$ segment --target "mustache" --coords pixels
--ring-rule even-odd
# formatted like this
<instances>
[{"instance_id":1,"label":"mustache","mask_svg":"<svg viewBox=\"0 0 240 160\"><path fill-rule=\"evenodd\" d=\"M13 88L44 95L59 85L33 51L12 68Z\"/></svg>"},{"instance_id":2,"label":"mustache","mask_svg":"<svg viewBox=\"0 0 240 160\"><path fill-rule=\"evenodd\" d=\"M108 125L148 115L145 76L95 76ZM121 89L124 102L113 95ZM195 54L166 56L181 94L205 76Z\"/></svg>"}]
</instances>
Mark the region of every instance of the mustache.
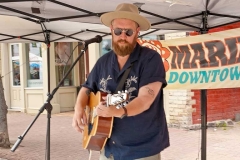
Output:
<instances>
[{"instance_id":1,"label":"mustache","mask_svg":"<svg viewBox=\"0 0 240 160\"><path fill-rule=\"evenodd\" d=\"M121 40L116 41L119 42L123 42L129 44L129 42L125 40L119 39Z\"/></svg>"}]
</instances>

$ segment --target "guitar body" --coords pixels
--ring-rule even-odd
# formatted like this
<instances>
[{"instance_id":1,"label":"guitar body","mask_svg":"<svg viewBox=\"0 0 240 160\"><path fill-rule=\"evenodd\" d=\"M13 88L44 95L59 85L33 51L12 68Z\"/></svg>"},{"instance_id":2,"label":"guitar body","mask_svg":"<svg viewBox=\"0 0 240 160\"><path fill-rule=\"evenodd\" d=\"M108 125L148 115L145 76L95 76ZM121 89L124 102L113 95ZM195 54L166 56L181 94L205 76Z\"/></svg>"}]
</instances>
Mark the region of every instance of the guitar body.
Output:
<instances>
[{"instance_id":1,"label":"guitar body","mask_svg":"<svg viewBox=\"0 0 240 160\"><path fill-rule=\"evenodd\" d=\"M90 95L89 103L86 109L86 113L88 120L89 124L85 126L84 130L83 141L83 148L86 149L94 150L98 151L102 150L105 145L107 140L111 135L112 128L113 122L114 117L106 117L94 116L94 110L95 108L99 103L102 99L103 96L106 96L106 93L100 92L98 92L95 94L91 92Z\"/></svg>"}]
</instances>

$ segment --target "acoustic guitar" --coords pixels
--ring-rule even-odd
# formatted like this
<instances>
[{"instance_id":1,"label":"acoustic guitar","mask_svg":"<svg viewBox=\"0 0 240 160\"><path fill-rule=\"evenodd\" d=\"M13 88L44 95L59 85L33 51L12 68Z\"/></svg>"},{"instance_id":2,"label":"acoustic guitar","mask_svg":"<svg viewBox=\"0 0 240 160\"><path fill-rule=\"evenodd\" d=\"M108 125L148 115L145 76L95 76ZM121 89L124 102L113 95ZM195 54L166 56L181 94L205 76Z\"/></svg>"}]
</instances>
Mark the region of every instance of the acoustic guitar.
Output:
<instances>
[{"instance_id":1,"label":"acoustic guitar","mask_svg":"<svg viewBox=\"0 0 240 160\"><path fill-rule=\"evenodd\" d=\"M88 124L84 127L83 138L83 148L86 149L98 151L102 150L105 145L107 140L111 135L114 117L105 117L97 116L95 112L95 109L97 105L98 105L100 101L104 101L102 97L106 96L106 107L108 107L112 105L116 106L118 109L127 104L128 96L127 92L118 92L118 94L107 94L102 92L98 92L95 94L91 91L89 102L86 108L86 113L88 121Z\"/></svg>"}]
</instances>

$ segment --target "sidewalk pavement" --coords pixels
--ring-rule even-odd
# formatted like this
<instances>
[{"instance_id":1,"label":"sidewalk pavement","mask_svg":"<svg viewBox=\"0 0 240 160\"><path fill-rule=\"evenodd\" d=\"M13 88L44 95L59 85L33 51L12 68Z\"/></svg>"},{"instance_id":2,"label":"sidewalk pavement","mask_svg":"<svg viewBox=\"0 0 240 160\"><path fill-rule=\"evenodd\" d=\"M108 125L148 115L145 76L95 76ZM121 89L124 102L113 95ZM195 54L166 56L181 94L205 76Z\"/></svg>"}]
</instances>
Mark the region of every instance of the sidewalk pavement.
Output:
<instances>
[{"instance_id":1,"label":"sidewalk pavement","mask_svg":"<svg viewBox=\"0 0 240 160\"><path fill-rule=\"evenodd\" d=\"M65 112L67 113L53 114L51 120L50 132L51 132L50 154L51 160L88 160L88 151L83 149L82 148L82 135L74 130L71 125L73 112ZM14 153L9 150L11 149L6 149L0 148L0 160L44 160L45 158L46 143L47 115L41 114L25 136L21 143ZM208 128L207 133L207 160L240 160L240 123L235 123L234 127L216 128ZM163 151L161 154L163 160L201 160L201 130L186 130L175 128L169 128L171 146ZM10 141L13 145L18 140L18 136L22 135L36 116L17 112L10 112L8 115L8 126ZM94 151L91 160L98 160L99 152Z\"/></svg>"}]
</instances>

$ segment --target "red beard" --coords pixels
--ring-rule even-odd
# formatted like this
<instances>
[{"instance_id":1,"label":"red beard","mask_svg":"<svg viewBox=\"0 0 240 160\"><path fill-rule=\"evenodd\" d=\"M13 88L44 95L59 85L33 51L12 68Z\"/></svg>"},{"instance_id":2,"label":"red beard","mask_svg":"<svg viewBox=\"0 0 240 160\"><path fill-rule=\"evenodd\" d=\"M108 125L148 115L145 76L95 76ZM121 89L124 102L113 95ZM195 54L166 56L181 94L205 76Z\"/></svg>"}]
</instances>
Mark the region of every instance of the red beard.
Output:
<instances>
[{"instance_id":1,"label":"red beard","mask_svg":"<svg viewBox=\"0 0 240 160\"><path fill-rule=\"evenodd\" d=\"M123 57L127 55L130 55L133 51L135 47L137 42L135 41L132 42L134 43L129 43L128 41L124 40L119 40L116 42L112 41L113 49L116 54ZM122 45L119 45L119 43L123 43L124 41L124 45L120 46Z\"/></svg>"}]
</instances>

